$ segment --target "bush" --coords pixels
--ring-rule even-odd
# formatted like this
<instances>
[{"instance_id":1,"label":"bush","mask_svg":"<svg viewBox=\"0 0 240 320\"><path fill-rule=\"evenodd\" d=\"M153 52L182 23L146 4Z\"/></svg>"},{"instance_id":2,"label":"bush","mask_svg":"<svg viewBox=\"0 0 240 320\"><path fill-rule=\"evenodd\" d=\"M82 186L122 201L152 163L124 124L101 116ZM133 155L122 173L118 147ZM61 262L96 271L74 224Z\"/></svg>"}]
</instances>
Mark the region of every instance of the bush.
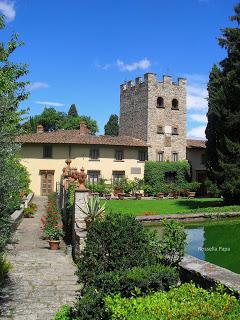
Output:
<instances>
[{"instance_id":1,"label":"bush","mask_svg":"<svg viewBox=\"0 0 240 320\"><path fill-rule=\"evenodd\" d=\"M155 257L153 256L152 243L157 240L157 235L154 233L148 230L138 221L133 217L127 215L115 214L108 214L103 221L96 221L89 227L86 240L86 244L81 257L78 263L78 270L77 272L80 282L88 285L94 281L95 276L105 272L130 269L136 266L143 266L157 262Z\"/></svg>"},{"instance_id":2,"label":"bush","mask_svg":"<svg viewBox=\"0 0 240 320\"><path fill-rule=\"evenodd\" d=\"M153 320L168 319L189 320L200 319L204 320L223 319L229 319L233 320L239 318L240 310L240 302L233 296L227 294L220 288L215 292L210 292L201 288L197 288L194 284L185 283L181 287L172 289L168 292L161 291L147 296L128 299L130 298L122 298L119 293L116 297L108 296L105 300L107 312L111 314L110 319L118 320Z\"/></svg>"},{"instance_id":3,"label":"bush","mask_svg":"<svg viewBox=\"0 0 240 320\"><path fill-rule=\"evenodd\" d=\"M152 194L155 195L159 192L179 192L183 184L190 180L190 166L188 161L169 162L147 161L145 163L144 178L144 182L152 187ZM174 182L170 183L166 183L166 179L165 175L169 173L174 176Z\"/></svg>"},{"instance_id":4,"label":"bush","mask_svg":"<svg viewBox=\"0 0 240 320\"><path fill-rule=\"evenodd\" d=\"M80 320L74 317L73 319L72 314L71 307L67 305L63 305L57 313L53 319L54 320Z\"/></svg>"},{"instance_id":5,"label":"bush","mask_svg":"<svg viewBox=\"0 0 240 320\"><path fill-rule=\"evenodd\" d=\"M135 267L129 270L124 271L124 270L116 272L108 272L98 276L95 280L94 287L98 290L103 290L105 294L113 294L120 293L121 296L130 297L136 293L136 288L140 295L149 293L153 291L164 290L164 291L169 290L170 286L176 286L179 280L179 276L178 272L174 267L159 265L152 265L141 268L142 267Z\"/></svg>"},{"instance_id":6,"label":"bush","mask_svg":"<svg viewBox=\"0 0 240 320\"><path fill-rule=\"evenodd\" d=\"M0 284L1 284L8 273L12 267L12 265L7 259L5 254L1 254L0 259Z\"/></svg>"},{"instance_id":7,"label":"bush","mask_svg":"<svg viewBox=\"0 0 240 320\"><path fill-rule=\"evenodd\" d=\"M186 242L186 234L184 228L178 221L174 220L164 220L163 223L164 230L163 231L163 235L161 240L159 243L160 247L158 251L161 254L160 259L162 263L169 265L177 265L182 259L184 255Z\"/></svg>"},{"instance_id":8,"label":"bush","mask_svg":"<svg viewBox=\"0 0 240 320\"><path fill-rule=\"evenodd\" d=\"M130 270L115 272L111 272L105 273L96 277L94 282L91 287L85 288L82 292L82 296L80 296L78 301L75 306L75 311L74 315L78 317L82 320L95 319L109 319L108 313L104 307L104 300L108 294L112 295L120 293L124 297L132 297L138 295L143 295L159 290L168 290L170 286L176 285L179 279L177 270L173 268L159 265L154 265L141 268L134 268Z\"/></svg>"},{"instance_id":9,"label":"bush","mask_svg":"<svg viewBox=\"0 0 240 320\"><path fill-rule=\"evenodd\" d=\"M23 213L25 218L30 218L34 216L35 211L30 207L26 208L25 207Z\"/></svg>"}]
</instances>

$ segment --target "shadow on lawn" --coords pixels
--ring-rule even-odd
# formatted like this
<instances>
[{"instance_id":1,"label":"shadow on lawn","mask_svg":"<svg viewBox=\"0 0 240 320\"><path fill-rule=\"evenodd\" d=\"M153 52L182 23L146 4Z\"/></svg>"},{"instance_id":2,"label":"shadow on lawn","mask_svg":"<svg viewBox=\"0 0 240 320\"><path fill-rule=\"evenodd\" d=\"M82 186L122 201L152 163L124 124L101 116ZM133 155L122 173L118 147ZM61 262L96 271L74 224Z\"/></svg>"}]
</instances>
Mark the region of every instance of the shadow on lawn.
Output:
<instances>
[{"instance_id":1,"label":"shadow on lawn","mask_svg":"<svg viewBox=\"0 0 240 320\"><path fill-rule=\"evenodd\" d=\"M223 202L220 200L211 200L207 201L195 200L180 200L182 201L177 201L177 203L176 204L185 208L192 209L204 208L215 207L219 207L223 206Z\"/></svg>"}]
</instances>

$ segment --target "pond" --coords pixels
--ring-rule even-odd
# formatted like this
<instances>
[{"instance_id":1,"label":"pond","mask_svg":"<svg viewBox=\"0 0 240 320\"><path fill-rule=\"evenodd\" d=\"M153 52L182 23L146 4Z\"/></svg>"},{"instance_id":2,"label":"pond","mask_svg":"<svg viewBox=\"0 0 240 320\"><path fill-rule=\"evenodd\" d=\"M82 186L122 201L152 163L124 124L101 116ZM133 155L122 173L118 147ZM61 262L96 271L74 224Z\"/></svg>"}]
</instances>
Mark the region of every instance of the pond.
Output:
<instances>
[{"instance_id":1,"label":"pond","mask_svg":"<svg viewBox=\"0 0 240 320\"><path fill-rule=\"evenodd\" d=\"M187 242L186 253L193 256L225 268L240 274L240 219L231 219L227 220L218 220L214 221L212 220L204 222L186 223L184 224L187 235ZM161 227L155 225L150 227L158 230Z\"/></svg>"}]
</instances>

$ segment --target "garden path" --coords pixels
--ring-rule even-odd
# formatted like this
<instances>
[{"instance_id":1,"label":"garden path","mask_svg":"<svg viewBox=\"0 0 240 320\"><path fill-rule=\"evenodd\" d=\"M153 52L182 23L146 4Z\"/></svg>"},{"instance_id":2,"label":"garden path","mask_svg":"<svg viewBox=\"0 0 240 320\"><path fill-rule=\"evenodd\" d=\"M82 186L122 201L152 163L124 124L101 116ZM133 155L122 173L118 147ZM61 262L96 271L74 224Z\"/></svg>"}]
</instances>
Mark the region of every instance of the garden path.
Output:
<instances>
[{"instance_id":1,"label":"garden path","mask_svg":"<svg viewBox=\"0 0 240 320\"><path fill-rule=\"evenodd\" d=\"M38 205L38 211L33 219L24 219L14 235L13 243L10 249L8 258L14 266L10 272L9 280L0 297L0 319L9 320L51 320L60 306L64 304L71 304L74 300L77 288L77 277L74 275L75 267L70 257L66 256L63 249L56 251L49 250L47 241L41 240L40 219L44 212L47 201L46 197L35 196L33 201Z\"/></svg>"}]
</instances>

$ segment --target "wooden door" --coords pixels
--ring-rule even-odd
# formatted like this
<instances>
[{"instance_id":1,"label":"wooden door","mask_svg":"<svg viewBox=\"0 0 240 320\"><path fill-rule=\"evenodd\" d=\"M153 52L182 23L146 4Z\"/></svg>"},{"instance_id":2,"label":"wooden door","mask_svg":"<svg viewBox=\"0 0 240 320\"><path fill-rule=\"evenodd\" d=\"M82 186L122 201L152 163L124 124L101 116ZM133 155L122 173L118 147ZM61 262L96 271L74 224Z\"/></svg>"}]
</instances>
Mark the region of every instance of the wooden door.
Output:
<instances>
[{"instance_id":1,"label":"wooden door","mask_svg":"<svg viewBox=\"0 0 240 320\"><path fill-rule=\"evenodd\" d=\"M44 196L45 196L53 192L54 178L54 173L51 171L47 171L41 171L41 195Z\"/></svg>"}]
</instances>

